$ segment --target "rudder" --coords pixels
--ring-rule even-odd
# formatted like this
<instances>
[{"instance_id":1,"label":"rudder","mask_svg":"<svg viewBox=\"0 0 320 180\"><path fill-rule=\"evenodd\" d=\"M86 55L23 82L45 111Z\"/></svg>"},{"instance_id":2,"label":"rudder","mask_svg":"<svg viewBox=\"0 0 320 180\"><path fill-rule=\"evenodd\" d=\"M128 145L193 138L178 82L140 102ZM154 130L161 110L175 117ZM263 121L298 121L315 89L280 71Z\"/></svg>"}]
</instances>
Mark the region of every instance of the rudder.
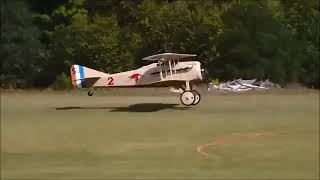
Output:
<instances>
[{"instance_id":1,"label":"rudder","mask_svg":"<svg viewBox=\"0 0 320 180\"><path fill-rule=\"evenodd\" d=\"M92 69L79 65L72 65L70 71L71 75L72 83L73 86L79 88L85 88L94 86L94 85L99 78L100 80L100 78L108 75L108 74Z\"/></svg>"},{"instance_id":2,"label":"rudder","mask_svg":"<svg viewBox=\"0 0 320 180\"><path fill-rule=\"evenodd\" d=\"M72 65L70 70L72 82L72 85L75 87L81 88L84 87L84 67L79 65Z\"/></svg>"}]
</instances>

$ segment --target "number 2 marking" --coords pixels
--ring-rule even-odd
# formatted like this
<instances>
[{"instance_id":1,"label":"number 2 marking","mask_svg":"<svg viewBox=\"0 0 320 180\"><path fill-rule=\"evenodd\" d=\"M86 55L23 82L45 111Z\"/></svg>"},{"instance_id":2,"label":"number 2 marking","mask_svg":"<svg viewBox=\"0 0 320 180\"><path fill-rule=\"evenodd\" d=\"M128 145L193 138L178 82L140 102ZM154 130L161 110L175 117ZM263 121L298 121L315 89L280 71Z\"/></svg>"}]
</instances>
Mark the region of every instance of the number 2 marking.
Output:
<instances>
[{"instance_id":1,"label":"number 2 marking","mask_svg":"<svg viewBox=\"0 0 320 180\"><path fill-rule=\"evenodd\" d=\"M108 77L107 81L108 79L108 86L110 86L114 85L113 81L113 77Z\"/></svg>"}]
</instances>

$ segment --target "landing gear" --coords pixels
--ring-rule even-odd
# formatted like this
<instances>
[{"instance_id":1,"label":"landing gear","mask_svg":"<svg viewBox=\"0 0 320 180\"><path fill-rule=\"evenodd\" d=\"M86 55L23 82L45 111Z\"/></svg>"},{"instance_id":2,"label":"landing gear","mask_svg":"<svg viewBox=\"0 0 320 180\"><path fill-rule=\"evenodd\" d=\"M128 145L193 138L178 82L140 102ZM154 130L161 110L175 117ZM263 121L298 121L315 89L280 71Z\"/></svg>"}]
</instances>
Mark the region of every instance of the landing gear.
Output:
<instances>
[{"instance_id":1,"label":"landing gear","mask_svg":"<svg viewBox=\"0 0 320 180\"><path fill-rule=\"evenodd\" d=\"M94 89L90 89L88 92L88 96L93 96L93 93Z\"/></svg>"},{"instance_id":2,"label":"landing gear","mask_svg":"<svg viewBox=\"0 0 320 180\"><path fill-rule=\"evenodd\" d=\"M195 100L192 105L197 105L201 100L201 96L199 92L195 90L190 91L194 94L195 98Z\"/></svg>"},{"instance_id":3,"label":"landing gear","mask_svg":"<svg viewBox=\"0 0 320 180\"><path fill-rule=\"evenodd\" d=\"M181 94L180 99L182 103L183 104L187 106L189 106L193 104L195 100L195 95L190 91L185 91Z\"/></svg>"},{"instance_id":4,"label":"landing gear","mask_svg":"<svg viewBox=\"0 0 320 180\"><path fill-rule=\"evenodd\" d=\"M201 96L199 92L195 90L191 90L191 87L189 81L186 81L186 85L183 93L181 94L180 99L181 103L184 105L188 106L192 105L196 105L200 102L201 98Z\"/></svg>"}]
</instances>

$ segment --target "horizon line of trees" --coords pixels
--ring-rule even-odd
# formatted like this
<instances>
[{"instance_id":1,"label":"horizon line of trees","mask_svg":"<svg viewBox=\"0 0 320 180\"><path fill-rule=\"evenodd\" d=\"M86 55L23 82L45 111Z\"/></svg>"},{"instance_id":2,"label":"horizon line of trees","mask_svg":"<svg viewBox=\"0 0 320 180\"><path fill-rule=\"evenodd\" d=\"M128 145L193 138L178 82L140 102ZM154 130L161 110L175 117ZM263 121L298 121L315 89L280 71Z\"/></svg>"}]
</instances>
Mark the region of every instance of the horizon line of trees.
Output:
<instances>
[{"instance_id":1,"label":"horizon line of trees","mask_svg":"<svg viewBox=\"0 0 320 180\"><path fill-rule=\"evenodd\" d=\"M72 64L81 64L91 68L110 73L114 73L128 70L145 65L141 58L158 53L169 52L197 54L199 60L208 71L210 79L225 81L237 78L268 79L282 85L290 83L299 83L309 87L320 88L320 59L319 38L320 34L319 21L319 0L313 0L266 0L262 1L246 0L197 0L191 1L165 0L58 0L2 0L1 7L0 81L8 88L41 88L54 87L71 88L69 69Z\"/></svg>"}]
</instances>

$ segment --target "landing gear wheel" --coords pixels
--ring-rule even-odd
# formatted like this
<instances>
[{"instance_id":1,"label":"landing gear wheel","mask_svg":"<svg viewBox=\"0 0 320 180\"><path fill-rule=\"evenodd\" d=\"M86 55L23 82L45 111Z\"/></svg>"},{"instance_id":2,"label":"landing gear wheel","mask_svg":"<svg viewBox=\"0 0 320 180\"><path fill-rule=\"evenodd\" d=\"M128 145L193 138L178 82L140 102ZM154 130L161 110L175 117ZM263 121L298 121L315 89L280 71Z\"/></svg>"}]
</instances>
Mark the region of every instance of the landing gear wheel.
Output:
<instances>
[{"instance_id":1,"label":"landing gear wheel","mask_svg":"<svg viewBox=\"0 0 320 180\"><path fill-rule=\"evenodd\" d=\"M189 106L193 104L195 100L195 95L190 91L185 91L181 94L180 99L182 103L183 104L187 106Z\"/></svg>"},{"instance_id":2,"label":"landing gear wheel","mask_svg":"<svg viewBox=\"0 0 320 180\"><path fill-rule=\"evenodd\" d=\"M195 98L195 99L192 105L197 105L201 100L201 96L198 91L194 90L190 91L194 94Z\"/></svg>"},{"instance_id":3,"label":"landing gear wheel","mask_svg":"<svg viewBox=\"0 0 320 180\"><path fill-rule=\"evenodd\" d=\"M93 96L93 91L88 91L88 96Z\"/></svg>"}]
</instances>

